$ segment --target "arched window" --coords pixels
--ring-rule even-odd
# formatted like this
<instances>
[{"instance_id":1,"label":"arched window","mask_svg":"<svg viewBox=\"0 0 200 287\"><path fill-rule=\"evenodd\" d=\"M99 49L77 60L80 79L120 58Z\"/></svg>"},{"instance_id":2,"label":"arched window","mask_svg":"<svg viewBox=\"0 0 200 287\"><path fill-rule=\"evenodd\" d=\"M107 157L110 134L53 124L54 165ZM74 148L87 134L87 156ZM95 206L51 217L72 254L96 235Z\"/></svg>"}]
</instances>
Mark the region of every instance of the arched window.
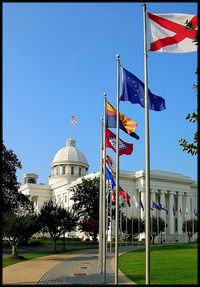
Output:
<instances>
[{"instance_id":1,"label":"arched window","mask_svg":"<svg viewBox=\"0 0 200 287\"><path fill-rule=\"evenodd\" d=\"M64 176L66 168L65 166L62 166L62 173Z\"/></svg>"},{"instance_id":2,"label":"arched window","mask_svg":"<svg viewBox=\"0 0 200 287\"><path fill-rule=\"evenodd\" d=\"M74 166L71 166L71 175L74 175Z\"/></svg>"}]
</instances>

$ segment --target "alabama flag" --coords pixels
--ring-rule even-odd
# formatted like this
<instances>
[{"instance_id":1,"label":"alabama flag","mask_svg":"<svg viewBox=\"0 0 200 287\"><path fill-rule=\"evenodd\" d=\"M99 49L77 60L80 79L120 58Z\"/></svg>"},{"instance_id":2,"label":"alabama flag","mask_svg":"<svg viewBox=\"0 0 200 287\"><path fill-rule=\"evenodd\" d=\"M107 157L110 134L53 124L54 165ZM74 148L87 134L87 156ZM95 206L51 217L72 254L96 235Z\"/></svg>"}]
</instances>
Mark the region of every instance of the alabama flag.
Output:
<instances>
[{"instance_id":1,"label":"alabama flag","mask_svg":"<svg viewBox=\"0 0 200 287\"><path fill-rule=\"evenodd\" d=\"M151 38L150 51L159 52L179 53L183 53L197 51L197 46L195 41L197 33L197 27L198 19L196 15L186 14L179 14L175 13L171 14L157 14L147 13L149 18L150 26ZM190 22L194 29L186 29L186 22Z\"/></svg>"}]
</instances>

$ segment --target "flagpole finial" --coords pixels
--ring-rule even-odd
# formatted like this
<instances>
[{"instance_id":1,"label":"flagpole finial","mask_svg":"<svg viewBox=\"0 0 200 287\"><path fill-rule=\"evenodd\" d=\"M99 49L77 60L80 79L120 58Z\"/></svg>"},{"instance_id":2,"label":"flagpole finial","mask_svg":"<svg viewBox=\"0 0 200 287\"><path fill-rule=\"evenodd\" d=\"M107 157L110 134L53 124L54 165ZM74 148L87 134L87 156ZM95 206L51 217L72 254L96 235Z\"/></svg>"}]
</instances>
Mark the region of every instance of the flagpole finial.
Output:
<instances>
[{"instance_id":1,"label":"flagpole finial","mask_svg":"<svg viewBox=\"0 0 200 287\"><path fill-rule=\"evenodd\" d=\"M116 56L117 60L118 59L120 58L120 54L117 53Z\"/></svg>"},{"instance_id":2,"label":"flagpole finial","mask_svg":"<svg viewBox=\"0 0 200 287\"><path fill-rule=\"evenodd\" d=\"M107 94L105 92L103 95L105 99L107 95Z\"/></svg>"}]
</instances>

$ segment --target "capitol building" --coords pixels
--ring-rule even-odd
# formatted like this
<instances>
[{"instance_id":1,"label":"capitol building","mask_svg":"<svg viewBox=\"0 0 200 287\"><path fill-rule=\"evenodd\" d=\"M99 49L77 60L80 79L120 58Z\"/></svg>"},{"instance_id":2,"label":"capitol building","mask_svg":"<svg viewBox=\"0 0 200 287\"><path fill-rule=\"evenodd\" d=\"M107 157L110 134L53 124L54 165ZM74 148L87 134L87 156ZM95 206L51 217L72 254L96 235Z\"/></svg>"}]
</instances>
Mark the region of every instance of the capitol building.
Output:
<instances>
[{"instance_id":1,"label":"capitol building","mask_svg":"<svg viewBox=\"0 0 200 287\"><path fill-rule=\"evenodd\" d=\"M76 141L73 139L68 139L65 146L56 152L51 164L51 174L48 180L48 184L37 183L38 176L34 173L24 173L24 184L20 187L19 191L29 196L34 205L35 212L39 212L43 204L51 199L64 208L70 208L73 203L71 199L72 195L70 188L82 182L82 177L91 179L95 177L99 177L99 172L95 172L88 174L89 165L86 157L76 146ZM152 170L150 174L150 182L151 202L159 202L168 209L164 210L151 209L151 216L158 216L164 219L166 228L162 235L166 242L171 242L178 241L183 242L187 240L186 235L182 229L183 224L186 220L197 219L197 182L187 176L176 173L156 170ZM124 203L124 212L129 217L138 217L145 218L145 211L134 203L142 201L145 207L145 170L141 170L133 172L120 170L120 185L130 196L131 207L127 207ZM80 236L80 232L71 232L69 236ZM114 228L112 228L113 232L114 235Z\"/></svg>"}]
</instances>

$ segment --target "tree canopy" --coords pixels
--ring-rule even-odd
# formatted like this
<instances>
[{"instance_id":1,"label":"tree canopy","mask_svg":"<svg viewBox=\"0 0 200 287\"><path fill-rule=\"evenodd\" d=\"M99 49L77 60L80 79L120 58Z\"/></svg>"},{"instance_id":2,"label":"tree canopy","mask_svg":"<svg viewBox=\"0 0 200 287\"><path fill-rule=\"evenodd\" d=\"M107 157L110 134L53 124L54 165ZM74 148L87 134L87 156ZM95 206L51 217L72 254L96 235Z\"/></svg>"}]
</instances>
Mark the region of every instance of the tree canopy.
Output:
<instances>
[{"instance_id":1,"label":"tree canopy","mask_svg":"<svg viewBox=\"0 0 200 287\"><path fill-rule=\"evenodd\" d=\"M55 205L51 199L49 202L45 202L40 211L40 219L43 229L44 232L48 232L50 235L53 241L53 247L56 252L56 240L60 238L64 233L69 232L75 230L76 224L76 220L77 222L75 215L70 211L63 208L56 204Z\"/></svg>"},{"instance_id":2,"label":"tree canopy","mask_svg":"<svg viewBox=\"0 0 200 287\"><path fill-rule=\"evenodd\" d=\"M74 202L74 203L72 207L80 222L82 219L87 219L91 218L99 220L99 187L100 183L99 178L95 177L94 179L82 179L82 183L78 184L70 189L73 193L73 195L71 198Z\"/></svg>"},{"instance_id":3,"label":"tree canopy","mask_svg":"<svg viewBox=\"0 0 200 287\"><path fill-rule=\"evenodd\" d=\"M22 167L21 163L18 159L15 153L11 150L6 149L5 145L2 142L2 211L5 212L12 210L14 212L15 212L20 209L22 209L33 210L33 206L27 196L23 194L18 191L19 187L19 184L17 180L16 174L17 168L21 169Z\"/></svg>"}]
</instances>

